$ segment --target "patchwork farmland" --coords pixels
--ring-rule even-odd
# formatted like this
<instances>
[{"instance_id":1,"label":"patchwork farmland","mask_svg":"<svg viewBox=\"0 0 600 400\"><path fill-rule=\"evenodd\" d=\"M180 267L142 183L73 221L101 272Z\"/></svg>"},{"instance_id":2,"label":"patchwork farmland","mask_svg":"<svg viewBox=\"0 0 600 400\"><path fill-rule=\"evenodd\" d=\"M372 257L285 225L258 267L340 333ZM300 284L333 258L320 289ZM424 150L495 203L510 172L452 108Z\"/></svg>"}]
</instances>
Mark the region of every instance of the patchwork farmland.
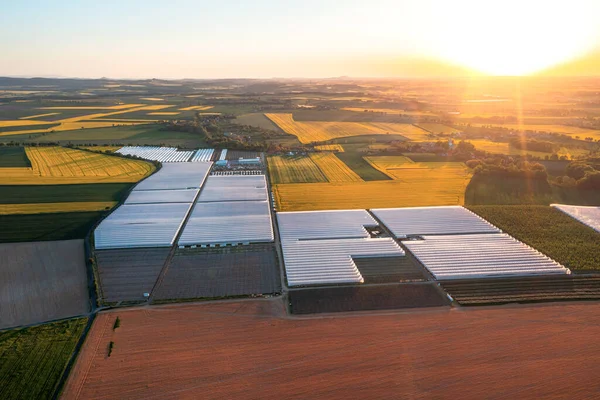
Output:
<instances>
[{"instance_id":1,"label":"patchwork farmland","mask_svg":"<svg viewBox=\"0 0 600 400\"><path fill-rule=\"evenodd\" d=\"M427 139L428 132L413 125L397 123L343 122L301 121L296 121L292 114L276 114L270 113L265 115L282 130L287 133L296 136L301 143L321 142L339 138L354 136L369 135L377 134L378 135L397 134L405 137L409 140L417 141Z\"/></svg>"}]
</instances>

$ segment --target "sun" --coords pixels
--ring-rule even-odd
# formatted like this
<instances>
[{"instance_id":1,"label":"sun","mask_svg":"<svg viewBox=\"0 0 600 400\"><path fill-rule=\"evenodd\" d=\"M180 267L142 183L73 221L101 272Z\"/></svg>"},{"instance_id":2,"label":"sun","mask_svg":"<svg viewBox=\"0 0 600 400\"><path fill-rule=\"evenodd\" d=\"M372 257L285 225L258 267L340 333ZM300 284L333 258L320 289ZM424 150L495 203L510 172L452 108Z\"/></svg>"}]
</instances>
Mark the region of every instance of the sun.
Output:
<instances>
[{"instance_id":1,"label":"sun","mask_svg":"<svg viewBox=\"0 0 600 400\"><path fill-rule=\"evenodd\" d=\"M437 26L437 54L443 59L490 75L528 75L580 56L597 45L598 34L597 23L593 21L593 16L580 13L577 7L558 7L549 2L540 2L533 0L490 2L459 0L458 7L449 8L446 20Z\"/></svg>"}]
</instances>

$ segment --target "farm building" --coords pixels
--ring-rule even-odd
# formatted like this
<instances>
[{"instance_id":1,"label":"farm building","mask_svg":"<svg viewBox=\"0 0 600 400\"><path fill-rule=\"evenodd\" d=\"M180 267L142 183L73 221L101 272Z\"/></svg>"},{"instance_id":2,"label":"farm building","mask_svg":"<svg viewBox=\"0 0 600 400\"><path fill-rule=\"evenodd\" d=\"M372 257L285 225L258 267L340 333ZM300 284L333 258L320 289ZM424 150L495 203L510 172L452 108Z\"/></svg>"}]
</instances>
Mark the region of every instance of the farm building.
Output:
<instances>
[{"instance_id":1,"label":"farm building","mask_svg":"<svg viewBox=\"0 0 600 400\"><path fill-rule=\"evenodd\" d=\"M600 207L588 206L576 206L556 204L551 205L556 208L575 219L597 231L600 232Z\"/></svg>"},{"instance_id":2,"label":"farm building","mask_svg":"<svg viewBox=\"0 0 600 400\"><path fill-rule=\"evenodd\" d=\"M183 151L173 147L141 146L125 146L115 152L119 154L134 156L142 158L147 160L168 163L197 162L210 162L215 149L202 149L190 151Z\"/></svg>"},{"instance_id":3,"label":"farm building","mask_svg":"<svg viewBox=\"0 0 600 400\"><path fill-rule=\"evenodd\" d=\"M208 162L196 162L192 163L163 164L161 169L135 186L134 191L145 190L164 190L187 189L193 188L197 189L201 187L210 170L212 163Z\"/></svg>"}]
</instances>

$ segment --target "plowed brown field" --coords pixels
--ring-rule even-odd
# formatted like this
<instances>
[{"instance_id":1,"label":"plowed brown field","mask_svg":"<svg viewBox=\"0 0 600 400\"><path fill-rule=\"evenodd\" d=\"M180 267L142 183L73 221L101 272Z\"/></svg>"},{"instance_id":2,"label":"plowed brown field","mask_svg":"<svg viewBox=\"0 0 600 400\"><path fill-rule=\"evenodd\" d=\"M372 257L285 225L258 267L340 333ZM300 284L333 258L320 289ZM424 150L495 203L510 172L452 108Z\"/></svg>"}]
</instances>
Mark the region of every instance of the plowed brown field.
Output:
<instances>
[{"instance_id":1,"label":"plowed brown field","mask_svg":"<svg viewBox=\"0 0 600 400\"><path fill-rule=\"evenodd\" d=\"M340 399L458 398L462 399L595 398L600 391L600 372L598 362L600 355L599 326L600 304L580 303L471 309L458 309L392 313L373 315L358 314L306 319L287 319L278 300L166 306L114 311L100 314L96 320L63 394L64 399ZM113 324L118 315L122 325L113 332ZM110 341L115 343L111 356L106 357Z\"/></svg>"}]
</instances>

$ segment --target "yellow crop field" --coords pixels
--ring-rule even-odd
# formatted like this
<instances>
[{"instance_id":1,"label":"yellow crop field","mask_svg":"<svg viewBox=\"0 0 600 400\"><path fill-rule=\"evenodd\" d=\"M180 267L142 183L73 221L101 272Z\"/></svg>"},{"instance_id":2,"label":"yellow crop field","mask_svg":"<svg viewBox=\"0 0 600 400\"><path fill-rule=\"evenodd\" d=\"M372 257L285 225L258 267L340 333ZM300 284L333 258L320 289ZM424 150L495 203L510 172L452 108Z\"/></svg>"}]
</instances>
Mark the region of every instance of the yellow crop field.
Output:
<instances>
[{"instance_id":1,"label":"yellow crop field","mask_svg":"<svg viewBox=\"0 0 600 400\"><path fill-rule=\"evenodd\" d=\"M534 131L558 133L568 135L572 137L580 136L581 141L587 137L591 137L595 140L600 140L600 130L562 125L530 125L508 124L501 125L494 125L510 129L523 131L530 130ZM474 126L488 126L491 124L471 124Z\"/></svg>"},{"instance_id":2,"label":"yellow crop field","mask_svg":"<svg viewBox=\"0 0 600 400\"><path fill-rule=\"evenodd\" d=\"M155 167L151 164L145 161L120 158L97 153L59 147L43 147L35 148L29 147L25 149L32 166L31 168L2 168L2 174L0 174L0 184L11 184L15 185L28 184L58 184L136 182L152 173Z\"/></svg>"},{"instance_id":3,"label":"yellow crop field","mask_svg":"<svg viewBox=\"0 0 600 400\"><path fill-rule=\"evenodd\" d=\"M311 160L315 163L324 174L329 182L359 182L363 180L343 162L332 153L327 152L325 153L311 153L310 156Z\"/></svg>"},{"instance_id":4,"label":"yellow crop field","mask_svg":"<svg viewBox=\"0 0 600 400\"><path fill-rule=\"evenodd\" d=\"M51 113L41 114L24 117L18 118L21 120L25 120L37 118L42 117L57 115L61 114L56 112L55 113Z\"/></svg>"},{"instance_id":5,"label":"yellow crop field","mask_svg":"<svg viewBox=\"0 0 600 400\"><path fill-rule=\"evenodd\" d=\"M164 99L162 98L158 98L147 97L143 98L140 98L140 100L153 101L164 101Z\"/></svg>"},{"instance_id":6,"label":"yellow crop field","mask_svg":"<svg viewBox=\"0 0 600 400\"><path fill-rule=\"evenodd\" d=\"M24 120L20 119L18 120L8 120L0 121L0 127L11 127L26 126L39 125L43 125L51 123L51 122L44 121L40 121ZM11 133L15 135L15 132L19 132L20 131L16 131Z\"/></svg>"},{"instance_id":7,"label":"yellow crop field","mask_svg":"<svg viewBox=\"0 0 600 400\"><path fill-rule=\"evenodd\" d=\"M415 125L429 132L436 134L449 134L456 133L460 132L460 130L441 124L433 123L419 123Z\"/></svg>"},{"instance_id":8,"label":"yellow crop field","mask_svg":"<svg viewBox=\"0 0 600 400\"><path fill-rule=\"evenodd\" d=\"M319 145L314 147L316 150L323 151L344 152L344 150L342 146L338 144L331 144L327 145Z\"/></svg>"},{"instance_id":9,"label":"yellow crop field","mask_svg":"<svg viewBox=\"0 0 600 400\"><path fill-rule=\"evenodd\" d=\"M323 173L310 157L304 156L268 156L268 163L269 175L273 184L306 183L327 182L327 179Z\"/></svg>"},{"instance_id":10,"label":"yellow crop field","mask_svg":"<svg viewBox=\"0 0 600 400\"><path fill-rule=\"evenodd\" d=\"M114 202L62 202L58 203L41 203L19 204L0 204L0 215L28 214L55 213L66 212L100 211L113 208L118 203Z\"/></svg>"},{"instance_id":11,"label":"yellow crop field","mask_svg":"<svg viewBox=\"0 0 600 400\"><path fill-rule=\"evenodd\" d=\"M148 115L153 115L160 116L158 115L170 116L177 115L181 113L179 112L152 112L147 114Z\"/></svg>"},{"instance_id":12,"label":"yellow crop field","mask_svg":"<svg viewBox=\"0 0 600 400\"><path fill-rule=\"evenodd\" d=\"M413 173L404 180L377 181L344 183L314 183L274 185L274 193L278 211L298 211L348 209L361 208L359 209L394 207L428 206L447 205L463 205L464 201L465 184L450 184L442 180L442 174L437 174L436 179L431 181L430 176Z\"/></svg>"},{"instance_id":13,"label":"yellow crop field","mask_svg":"<svg viewBox=\"0 0 600 400\"><path fill-rule=\"evenodd\" d=\"M211 109L215 106L188 106L190 107L181 108L178 110L183 111L202 111ZM190 96L185 96L188 97L192 97Z\"/></svg>"},{"instance_id":14,"label":"yellow crop field","mask_svg":"<svg viewBox=\"0 0 600 400\"><path fill-rule=\"evenodd\" d=\"M52 122L61 124L59 125L44 129L30 129L13 131L0 133L0 136L7 136L20 134L45 133L80 129L84 128L97 128L110 127L117 123L111 120L95 120L98 118L102 118L140 111L155 111L171 107L173 105L140 105L142 106L132 108L122 109L115 111L101 113L97 113L67 118ZM44 124L49 123L42 121L19 120L17 121L0 121L0 128L3 122L17 124L5 126L20 126ZM117 122L122 125L136 125L146 123L146 121L140 122L129 122L124 120Z\"/></svg>"},{"instance_id":15,"label":"yellow crop field","mask_svg":"<svg viewBox=\"0 0 600 400\"><path fill-rule=\"evenodd\" d=\"M296 135L301 143L308 143L322 141L345 137L354 136L380 134L397 134L402 135L412 140L422 140L428 133L410 124L388 123L341 122L303 121L295 121L292 114L275 114L269 113L264 115L266 116L288 134Z\"/></svg>"},{"instance_id":16,"label":"yellow crop field","mask_svg":"<svg viewBox=\"0 0 600 400\"><path fill-rule=\"evenodd\" d=\"M373 156L364 158L370 165L387 175L396 180L401 180L404 182L422 179L427 181L434 186L443 185L448 187L452 186L464 191L470 179L468 169L464 163L458 162L414 162L406 157L402 156Z\"/></svg>"}]
</instances>

